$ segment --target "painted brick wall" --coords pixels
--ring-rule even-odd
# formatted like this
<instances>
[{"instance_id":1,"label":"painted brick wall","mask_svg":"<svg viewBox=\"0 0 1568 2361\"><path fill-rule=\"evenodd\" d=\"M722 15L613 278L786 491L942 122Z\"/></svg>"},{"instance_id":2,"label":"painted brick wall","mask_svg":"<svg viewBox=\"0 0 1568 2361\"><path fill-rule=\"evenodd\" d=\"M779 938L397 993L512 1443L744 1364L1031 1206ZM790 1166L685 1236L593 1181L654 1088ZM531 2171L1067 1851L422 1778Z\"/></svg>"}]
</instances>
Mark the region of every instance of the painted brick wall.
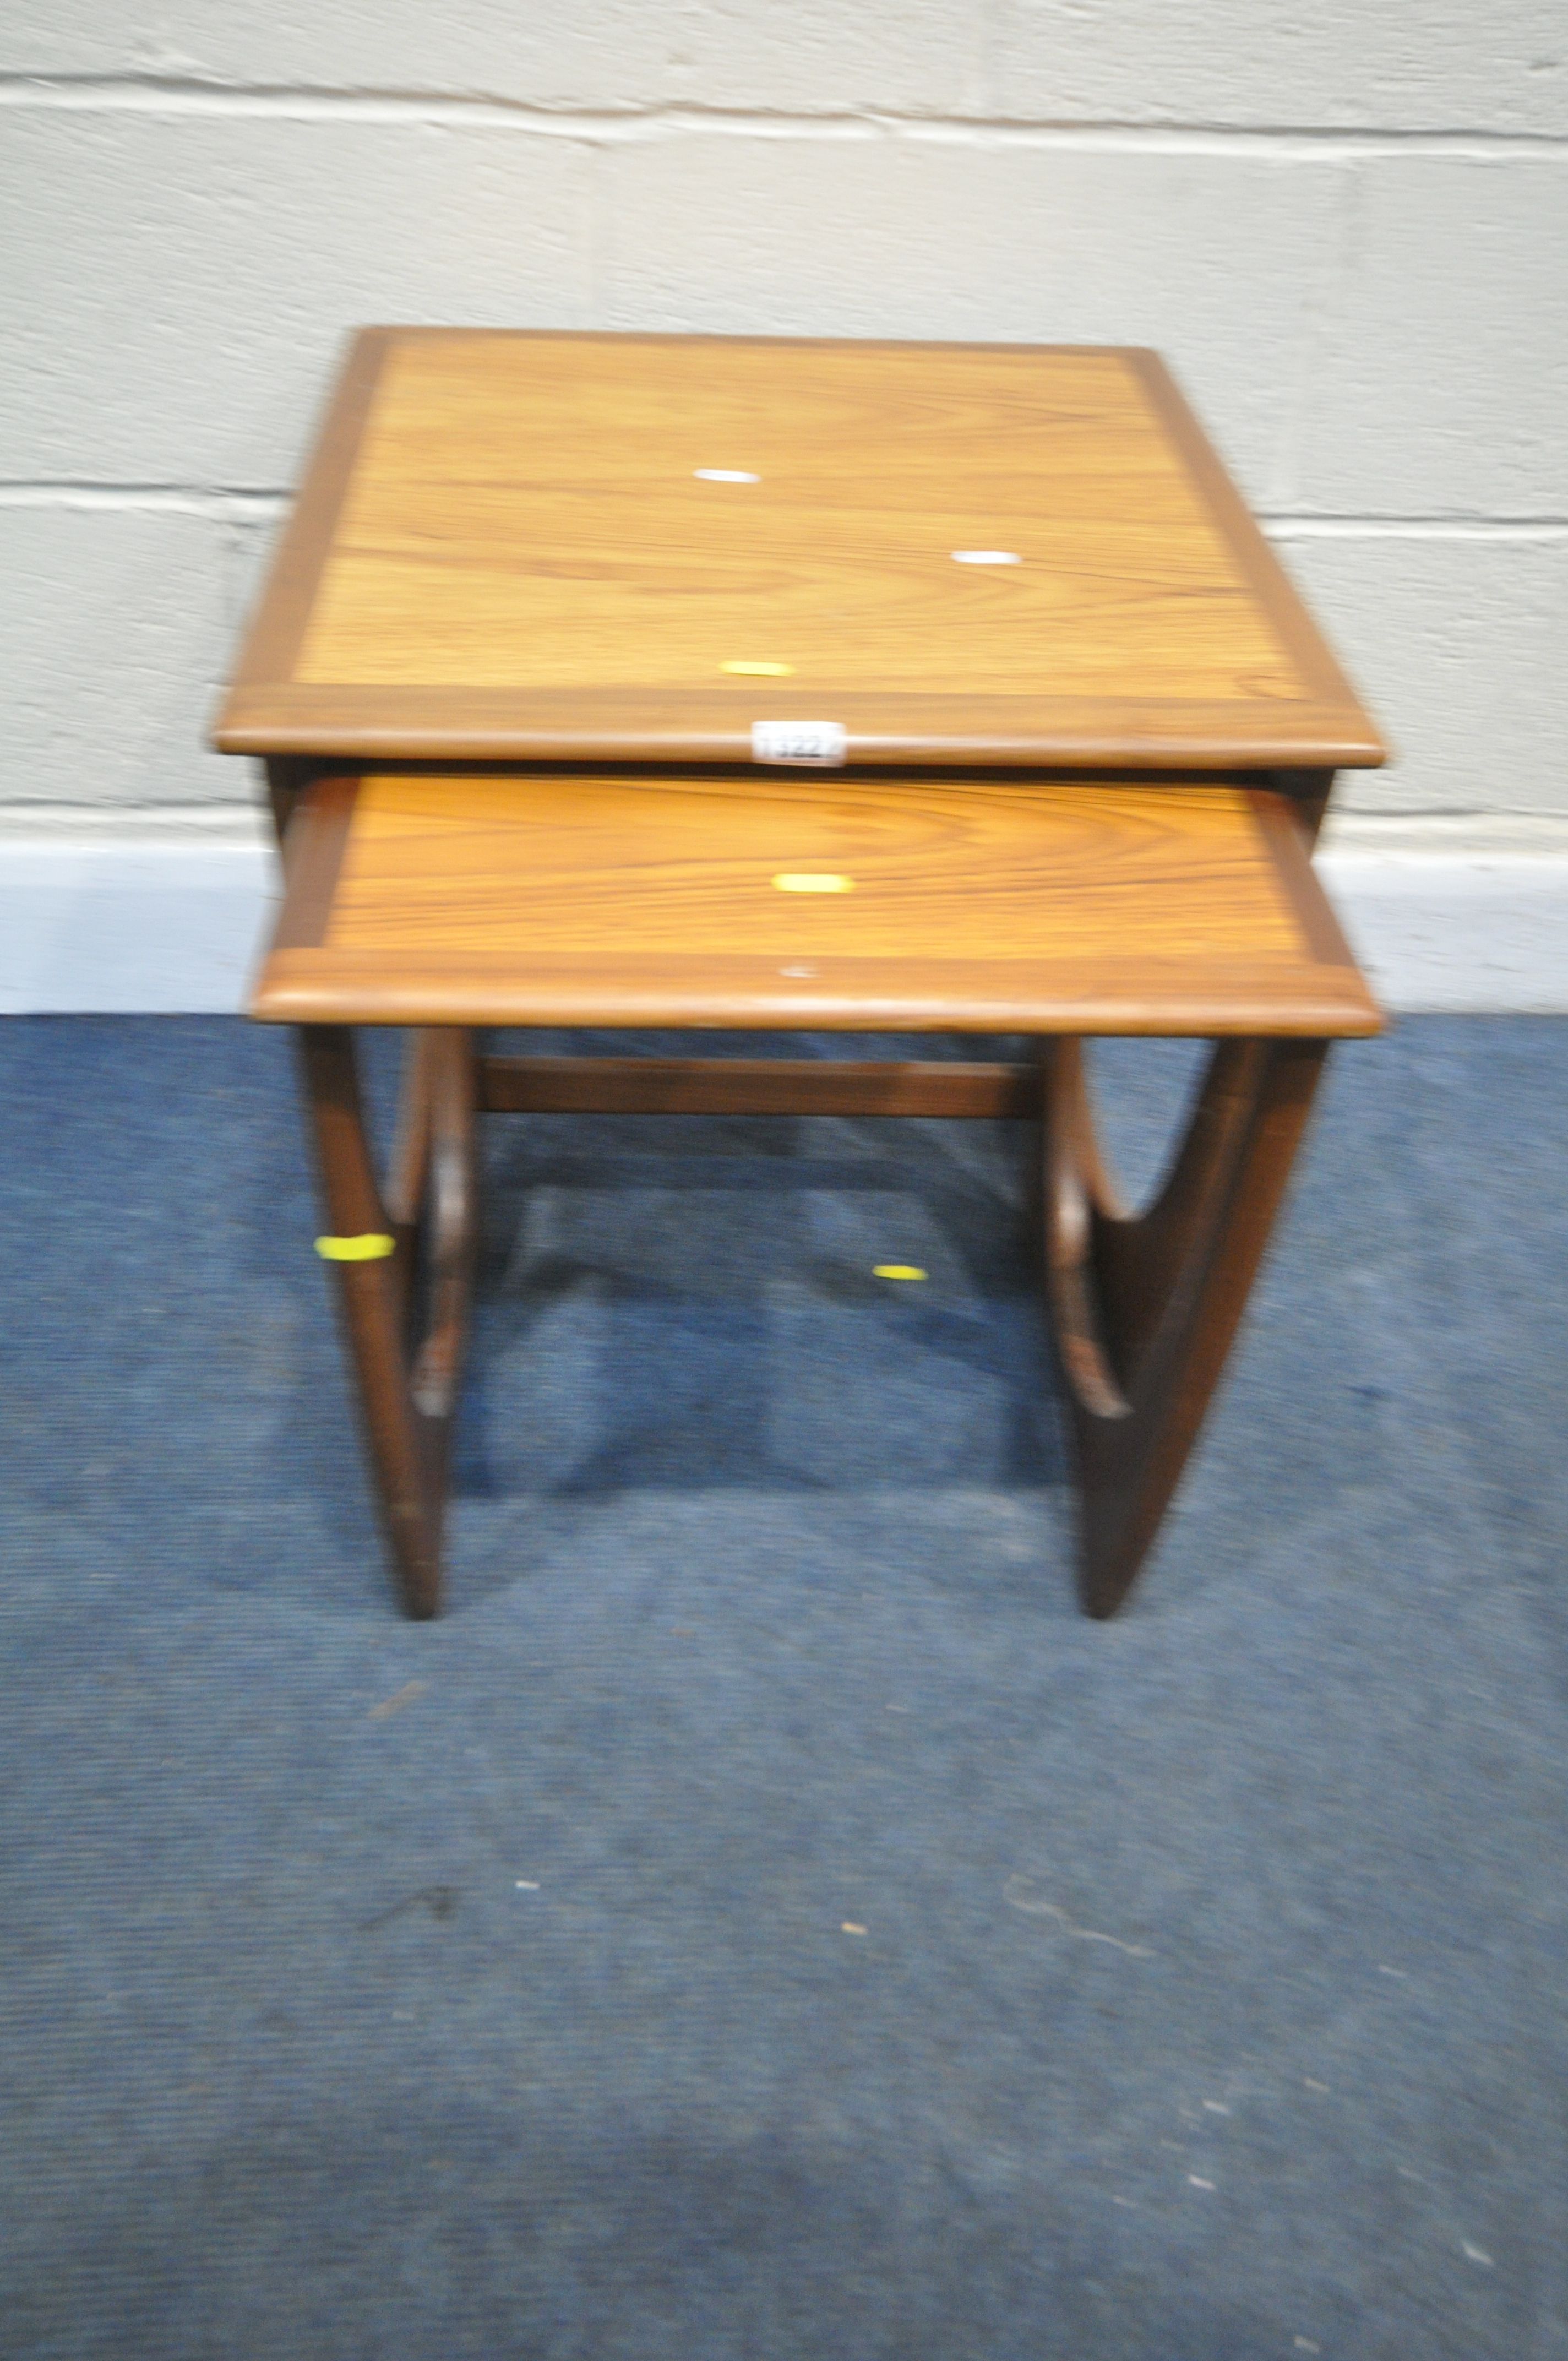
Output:
<instances>
[{"instance_id":1,"label":"painted brick wall","mask_svg":"<svg viewBox=\"0 0 1568 2361\"><path fill-rule=\"evenodd\" d=\"M1170 357L1401 752L1398 768L1346 784L1371 836L1568 845L1568 22L1562 0L468 0L460 22L415 0L290 0L267 10L215 0L112 8L103 0L14 0L0 32L0 208L12 317L0 362L0 653L6 711L0 807L52 820L86 808L203 820L251 803L250 778L200 747L214 693L345 330L366 319L1152 343Z\"/></svg>"}]
</instances>

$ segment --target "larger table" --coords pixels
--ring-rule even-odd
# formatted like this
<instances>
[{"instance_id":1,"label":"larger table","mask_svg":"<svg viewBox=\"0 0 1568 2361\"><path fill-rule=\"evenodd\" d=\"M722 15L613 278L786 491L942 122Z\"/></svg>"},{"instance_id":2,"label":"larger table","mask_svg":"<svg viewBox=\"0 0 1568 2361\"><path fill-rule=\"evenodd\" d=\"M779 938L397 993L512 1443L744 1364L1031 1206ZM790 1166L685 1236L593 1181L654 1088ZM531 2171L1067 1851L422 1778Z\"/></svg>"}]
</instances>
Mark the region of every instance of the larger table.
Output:
<instances>
[{"instance_id":1,"label":"larger table","mask_svg":"<svg viewBox=\"0 0 1568 2361\"><path fill-rule=\"evenodd\" d=\"M1328 1040L1380 1022L1307 861L1336 767L1381 762L1382 743L1157 357L1136 350L375 329L356 338L216 730L224 750L264 757L289 871L288 899L253 1013L301 1025L345 1305L405 1603L428 1613L437 1601L444 1472L472 1254L472 1118L477 1109L722 1107L1039 1116L1042 1266L1077 1435L1086 1608L1113 1612L1147 1550L1209 1401L1269 1229ZM510 1059L477 1054L473 1028L504 1022L1027 1033L1037 1057L970 1063ZM1121 1206L1096 1141L1077 1042L1102 1032L1202 1034L1216 1045L1166 1186L1142 1215ZM365 1150L350 1027L366 1022L415 1027L402 1145L384 1185Z\"/></svg>"}]
</instances>

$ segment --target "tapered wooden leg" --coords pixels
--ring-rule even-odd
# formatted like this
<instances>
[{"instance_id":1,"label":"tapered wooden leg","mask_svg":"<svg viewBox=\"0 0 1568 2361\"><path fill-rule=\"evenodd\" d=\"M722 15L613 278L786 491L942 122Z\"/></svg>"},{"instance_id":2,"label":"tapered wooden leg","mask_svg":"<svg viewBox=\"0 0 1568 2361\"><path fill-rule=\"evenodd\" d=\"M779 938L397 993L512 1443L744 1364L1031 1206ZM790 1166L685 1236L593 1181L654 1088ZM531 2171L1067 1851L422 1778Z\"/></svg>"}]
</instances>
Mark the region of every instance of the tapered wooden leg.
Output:
<instances>
[{"instance_id":1,"label":"tapered wooden leg","mask_svg":"<svg viewBox=\"0 0 1568 2361\"><path fill-rule=\"evenodd\" d=\"M1179 1154L1157 1201L1142 1217L1130 1218L1119 1202L1096 1139L1079 1041L1067 1039L1047 1045L1043 1181L1047 1282L1069 1403L1080 1501L1080 1592L1087 1613L1105 1619L1122 1604L1157 1533L1212 1399L1273 1224L1329 1045L1319 1040L1240 1039L1216 1043Z\"/></svg>"},{"instance_id":2,"label":"tapered wooden leg","mask_svg":"<svg viewBox=\"0 0 1568 2361\"><path fill-rule=\"evenodd\" d=\"M413 1043L392 1186L385 1200L378 1185L364 1126L353 1035L345 1026L300 1027L307 1086L345 1331L359 1388L375 1478L405 1607L412 1617L429 1617L438 1607L447 1440L466 1323L474 1246L473 1134L475 1077L471 1036L455 1028L424 1033ZM393 1250L355 1258L353 1246L389 1238ZM417 1344L410 1336L416 1324L426 1332Z\"/></svg>"}]
</instances>

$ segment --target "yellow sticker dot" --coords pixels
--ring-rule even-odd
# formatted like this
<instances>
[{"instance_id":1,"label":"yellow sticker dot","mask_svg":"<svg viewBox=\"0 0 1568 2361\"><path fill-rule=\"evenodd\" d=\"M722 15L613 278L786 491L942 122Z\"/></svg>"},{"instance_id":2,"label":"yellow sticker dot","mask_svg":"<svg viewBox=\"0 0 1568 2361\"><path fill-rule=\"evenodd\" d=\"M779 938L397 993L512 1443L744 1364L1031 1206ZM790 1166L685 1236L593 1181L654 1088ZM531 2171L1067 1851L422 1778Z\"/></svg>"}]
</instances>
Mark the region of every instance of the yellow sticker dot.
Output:
<instances>
[{"instance_id":1,"label":"yellow sticker dot","mask_svg":"<svg viewBox=\"0 0 1568 2361\"><path fill-rule=\"evenodd\" d=\"M792 675L796 667L785 662L734 660L722 663L719 668L724 674L749 676L782 677Z\"/></svg>"},{"instance_id":2,"label":"yellow sticker dot","mask_svg":"<svg viewBox=\"0 0 1568 2361\"><path fill-rule=\"evenodd\" d=\"M833 873L777 873L772 877L773 885L779 891L805 894L840 894L853 890L854 881L849 875Z\"/></svg>"},{"instance_id":3,"label":"yellow sticker dot","mask_svg":"<svg viewBox=\"0 0 1568 2361\"><path fill-rule=\"evenodd\" d=\"M903 1281L916 1281L927 1280L928 1274L925 1269L916 1266L902 1264L884 1264L874 1267L873 1275L882 1279Z\"/></svg>"},{"instance_id":4,"label":"yellow sticker dot","mask_svg":"<svg viewBox=\"0 0 1568 2361\"><path fill-rule=\"evenodd\" d=\"M396 1241L391 1235L383 1234L362 1234L345 1236L323 1235L315 1240L316 1252L324 1259L345 1262L368 1261L390 1257L396 1250Z\"/></svg>"}]
</instances>

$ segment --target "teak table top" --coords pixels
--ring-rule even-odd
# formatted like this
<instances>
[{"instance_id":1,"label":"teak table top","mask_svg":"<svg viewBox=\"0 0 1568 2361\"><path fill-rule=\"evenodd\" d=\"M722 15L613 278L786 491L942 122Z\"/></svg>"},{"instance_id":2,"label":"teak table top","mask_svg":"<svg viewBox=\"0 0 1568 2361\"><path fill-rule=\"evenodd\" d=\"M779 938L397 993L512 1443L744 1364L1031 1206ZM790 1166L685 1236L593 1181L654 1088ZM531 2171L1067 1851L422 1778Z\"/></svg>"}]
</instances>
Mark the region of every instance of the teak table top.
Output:
<instances>
[{"instance_id":1,"label":"teak table top","mask_svg":"<svg viewBox=\"0 0 1568 2361\"><path fill-rule=\"evenodd\" d=\"M1376 1032L1381 1019L1310 868L1299 827L1284 797L1223 781L1185 785L976 781L769 771L731 778L407 773L321 781L306 793L288 835L286 903L250 1008L256 1017L307 1023L485 1024L1338 1036Z\"/></svg>"},{"instance_id":2,"label":"teak table top","mask_svg":"<svg viewBox=\"0 0 1568 2361\"><path fill-rule=\"evenodd\" d=\"M1168 769L1368 766L1384 759L1380 741L1157 355L1138 350L382 329L356 338L215 735L226 752L383 761L748 762L759 719L837 723L850 765L995 764Z\"/></svg>"}]
</instances>

